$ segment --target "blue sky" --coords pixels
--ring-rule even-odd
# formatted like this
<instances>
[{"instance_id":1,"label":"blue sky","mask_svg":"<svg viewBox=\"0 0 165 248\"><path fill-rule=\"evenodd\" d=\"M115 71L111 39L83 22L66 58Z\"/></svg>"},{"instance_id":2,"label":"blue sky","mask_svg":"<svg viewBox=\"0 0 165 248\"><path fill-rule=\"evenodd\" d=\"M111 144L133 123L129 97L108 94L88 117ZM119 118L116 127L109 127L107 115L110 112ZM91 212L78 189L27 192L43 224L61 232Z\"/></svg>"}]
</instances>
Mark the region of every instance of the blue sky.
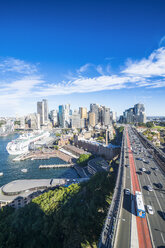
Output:
<instances>
[{"instance_id":1,"label":"blue sky","mask_svg":"<svg viewBox=\"0 0 165 248\"><path fill-rule=\"evenodd\" d=\"M62 104L70 103L73 109L83 106L89 107L89 103L96 103L108 106L119 115L126 109L138 102L144 103L147 115L165 115L165 18L165 0L128 0L113 0L73 0L68 1L32 0L24 1L0 0L0 116L11 115L21 115L36 111L36 101L47 98L49 103L49 109L53 109Z\"/></svg>"}]
</instances>

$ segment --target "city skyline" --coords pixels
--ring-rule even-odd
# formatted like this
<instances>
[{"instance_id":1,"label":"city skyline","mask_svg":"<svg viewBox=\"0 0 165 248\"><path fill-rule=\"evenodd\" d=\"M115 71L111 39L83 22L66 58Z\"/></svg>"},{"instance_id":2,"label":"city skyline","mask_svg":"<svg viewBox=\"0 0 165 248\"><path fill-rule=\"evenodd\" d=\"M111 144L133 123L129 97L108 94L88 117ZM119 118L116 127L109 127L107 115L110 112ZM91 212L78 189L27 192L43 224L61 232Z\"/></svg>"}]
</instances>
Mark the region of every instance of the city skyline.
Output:
<instances>
[{"instance_id":1,"label":"city skyline","mask_svg":"<svg viewBox=\"0 0 165 248\"><path fill-rule=\"evenodd\" d=\"M90 103L97 103L108 107L121 116L125 110L139 102L145 105L147 116L164 116L165 94L165 31L164 26L165 18L164 14L165 2L159 0L138 2L126 1L124 5L121 1L85 1L81 2L69 1L54 2L50 1L32 2L22 3L18 1L1 3L1 11L0 20L2 24L1 33L0 62L0 116L6 116L25 115L29 113L36 112L35 103L43 98L49 100L49 110L57 109L59 105L70 103L74 110L80 106L89 108Z\"/></svg>"}]
</instances>

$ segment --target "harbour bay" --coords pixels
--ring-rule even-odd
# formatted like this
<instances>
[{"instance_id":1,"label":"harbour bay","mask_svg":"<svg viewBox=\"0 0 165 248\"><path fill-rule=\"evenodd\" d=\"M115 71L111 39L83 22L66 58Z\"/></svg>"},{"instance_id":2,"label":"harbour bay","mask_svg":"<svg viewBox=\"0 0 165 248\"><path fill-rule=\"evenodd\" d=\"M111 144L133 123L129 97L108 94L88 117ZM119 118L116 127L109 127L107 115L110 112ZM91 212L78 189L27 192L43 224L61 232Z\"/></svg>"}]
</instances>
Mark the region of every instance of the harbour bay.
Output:
<instances>
[{"instance_id":1,"label":"harbour bay","mask_svg":"<svg viewBox=\"0 0 165 248\"><path fill-rule=\"evenodd\" d=\"M11 181L19 179L39 179L60 178L75 178L79 177L76 172L73 168L57 168L42 170L38 169L41 164L48 164L46 165L53 164L63 164L67 163L57 157L55 158L51 158L47 160L28 160L16 162L13 162L13 160L14 156L9 155L6 149L7 143L17 138L19 134L15 134L4 137L0 137L0 172L3 172L3 176L0 177L0 186L1 186ZM23 173L21 170L23 169L27 169L27 173Z\"/></svg>"}]
</instances>

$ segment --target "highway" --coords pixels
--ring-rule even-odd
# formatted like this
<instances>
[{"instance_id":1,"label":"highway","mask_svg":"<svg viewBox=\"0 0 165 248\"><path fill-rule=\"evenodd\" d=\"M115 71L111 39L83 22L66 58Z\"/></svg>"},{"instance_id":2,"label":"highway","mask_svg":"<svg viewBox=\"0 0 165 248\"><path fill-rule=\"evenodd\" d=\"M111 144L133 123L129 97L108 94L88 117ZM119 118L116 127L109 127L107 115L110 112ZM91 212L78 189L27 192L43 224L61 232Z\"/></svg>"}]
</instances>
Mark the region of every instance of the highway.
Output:
<instances>
[{"instance_id":1,"label":"highway","mask_svg":"<svg viewBox=\"0 0 165 248\"><path fill-rule=\"evenodd\" d=\"M127 137L124 142L125 150L124 186L123 184L124 188L129 188L131 192L130 196L123 193L123 202L120 214L119 224L118 225L117 240L114 246L118 248L123 247L156 247L161 248L165 247L165 176L149 152L145 148L130 127L128 127ZM135 214L131 205L134 201L134 195L136 190L142 191L143 199L146 211L146 215L145 219L139 217L135 217ZM151 205L154 211L153 215L149 214L146 207L147 205ZM153 187L153 191L149 192L147 187L149 185ZM162 189L158 188L158 183L162 184ZM142 168L145 168L146 171L142 172ZM136 224L133 225L134 220Z\"/></svg>"},{"instance_id":2,"label":"highway","mask_svg":"<svg viewBox=\"0 0 165 248\"><path fill-rule=\"evenodd\" d=\"M154 210L154 214L153 215L147 214L148 225L149 225L151 237L153 241L154 246L157 247L165 247L165 177L162 172L158 167L156 162L151 158L150 159L150 155L148 152L140 142L137 142L137 137L136 140L132 141L131 145L134 156L134 160L136 168L136 171L139 179L140 186L143 196L145 207L146 205L150 205L152 206ZM149 192L146 186L149 185L153 187L153 191ZM161 183L163 186L162 190L157 187L158 183ZM146 168L146 172L142 172L142 168ZM141 171L143 175L138 174ZM149 163L147 163L143 161L147 161ZM138 158L142 159L144 160L138 160L140 159ZM154 169L157 168L156 170Z\"/></svg>"}]
</instances>

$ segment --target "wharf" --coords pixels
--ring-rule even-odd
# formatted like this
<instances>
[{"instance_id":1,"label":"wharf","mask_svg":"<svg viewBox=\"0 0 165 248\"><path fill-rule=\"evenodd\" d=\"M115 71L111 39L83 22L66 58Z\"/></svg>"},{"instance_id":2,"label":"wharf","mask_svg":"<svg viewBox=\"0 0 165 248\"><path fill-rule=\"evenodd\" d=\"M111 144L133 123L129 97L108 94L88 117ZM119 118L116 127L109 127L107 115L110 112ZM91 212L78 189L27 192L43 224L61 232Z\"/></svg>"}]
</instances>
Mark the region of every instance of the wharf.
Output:
<instances>
[{"instance_id":1,"label":"wharf","mask_svg":"<svg viewBox=\"0 0 165 248\"><path fill-rule=\"evenodd\" d=\"M40 164L39 169L43 169L56 168L60 168L73 167L73 164L56 164L54 165L41 165Z\"/></svg>"},{"instance_id":2,"label":"wharf","mask_svg":"<svg viewBox=\"0 0 165 248\"><path fill-rule=\"evenodd\" d=\"M62 151L56 150L52 150L48 149L47 151L45 148L45 151L41 151L29 152L30 153L20 155L14 158L13 161L23 161L28 159L35 160L43 160L57 157L63 160L68 163L71 163L73 158L71 155L63 153Z\"/></svg>"}]
</instances>

